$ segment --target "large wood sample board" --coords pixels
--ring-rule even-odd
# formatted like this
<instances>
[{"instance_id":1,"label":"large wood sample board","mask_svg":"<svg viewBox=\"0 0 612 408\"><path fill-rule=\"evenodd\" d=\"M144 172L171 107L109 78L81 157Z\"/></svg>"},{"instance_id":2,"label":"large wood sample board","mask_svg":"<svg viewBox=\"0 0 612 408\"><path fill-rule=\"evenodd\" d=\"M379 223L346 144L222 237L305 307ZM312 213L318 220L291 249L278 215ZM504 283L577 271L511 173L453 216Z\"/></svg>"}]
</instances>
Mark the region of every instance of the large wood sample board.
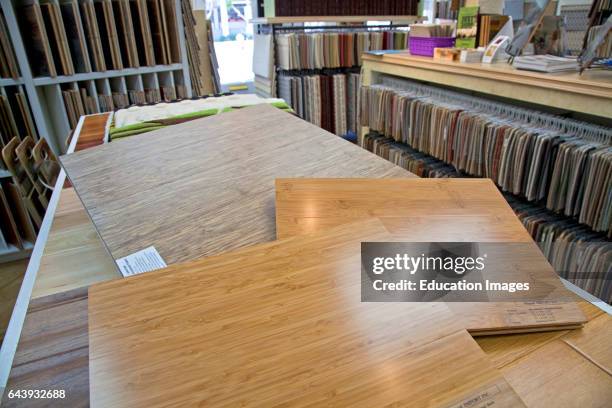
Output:
<instances>
[{"instance_id":1,"label":"large wood sample board","mask_svg":"<svg viewBox=\"0 0 612 408\"><path fill-rule=\"evenodd\" d=\"M277 179L276 184L276 210L277 234L280 239L374 217L380 219L395 239L408 242L477 242L522 243L519 248L507 249L513 253L495 258L505 266L494 266L518 277L538 276L555 286L548 303L532 302L453 302L448 305L462 320L466 328L474 335L486 335L579 327L586 319L576 302L567 300L575 297L564 286L493 183L487 179L394 179L384 180L362 179Z\"/></svg>"},{"instance_id":2,"label":"large wood sample board","mask_svg":"<svg viewBox=\"0 0 612 408\"><path fill-rule=\"evenodd\" d=\"M475 399L499 407L523 406L521 401L444 303L361 303L360 286L360 242L365 241L386 241L390 236L379 221L372 219L322 232L264 244L183 264L173 265L168 269L92 286L89 291L90 375L91 402L93 407L226 406L427 406L438 407L461 406Z\"/></svg>"},{"instance_id":3,"label":"large wood sample board","mask_svg":"<svg viewBox=\"0 0 612 408\"><path fill-rule=\"evenodd\" d=\"M242 109L148 133L59 158L112 256L117 259L153 245L168 264L190 260L224 251L275 239L274 222L274 180L279 177L412 177L410 173L354 145L294 116L270 106L261 105Z\"/></svg>"}]
</instances>

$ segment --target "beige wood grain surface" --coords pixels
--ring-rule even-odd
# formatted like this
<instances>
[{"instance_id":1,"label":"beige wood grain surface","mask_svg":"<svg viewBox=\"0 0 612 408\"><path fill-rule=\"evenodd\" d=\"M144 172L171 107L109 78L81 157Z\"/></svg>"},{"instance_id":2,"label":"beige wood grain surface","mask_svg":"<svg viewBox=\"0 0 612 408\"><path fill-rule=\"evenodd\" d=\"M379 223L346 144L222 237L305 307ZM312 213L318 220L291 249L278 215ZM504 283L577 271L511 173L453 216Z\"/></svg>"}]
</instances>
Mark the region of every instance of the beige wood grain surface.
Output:
<instances>
[{"instance_id":1,"label":"beige wood grain surface","mask_svg":"<svg viewBox=\"0 0 612 408\"><path fill-rule=\"evenodd\" d=\"M579 326L587 320L578 306L578 298L565 288L549 264L491 180L485 179L401 179L376 180L369 179L276 179L276 217L278 238L284 238L373 217L380 219L394 238L408 242L476 242L521 243L487 249L488 255L496 262L488 264L488 277L495 281L502 281L502 276L511 282L529 281L535 277L555 288L554 292L545 295L533 293L538 299L547 300L546 304L526 302L453 302L448 304L472 335L487 335L521 331L558 330ZM542 286L532 286L532 291Z\"/></svg>"},{"instance_id":2,"label":"beige wood grain surface","mask_svg":"<svg viewBox=\"0 0 612 408\"><path fill-rule=\"evenodd\" d=\"M89 291L90 375L91 402L93 407L222 406L340 406L363 407L394 406L460 406L476 399L501 407L522 406L522 402L443 303L361 303L360 280L360 241L386 241L390 237L378 220L370 219L360 223L264 244L183 264L176 264L167 269L92 286Z\"/></svg>"},{"instance_id":3,"label":"beige wood grain surface","mask_svg":"<svg viewBox=\"0 0 612 408\"><path fill-rule=\"evenodd\" d=\"M294 116L267 105L242 109L132 137L119 143L112 143L61 157L62 164L112 256L116 259L154 245L168 265L275 239L274 220L274 180L279 177L412 177L410 173L348 142Z\"/></svg>"},{"instance_id":4,"label":"beige wood grain surface","mask_svg":"<svg viewBox=\"0 0 612 408\"><path fill-rule=\"evenodd\" d=\"M91 285L91 284L121 277L112 258L103 245L81 202L72 188L64 188L62 192L41 260L36 280L32 294L32 298L37 298Z\"/></svg>"},{"instance_id":5,"label":"beige wood grain surface","mask_svg":"<svg viewBox=\"0 0 612 408\"><path fill-rule=\"evenodd\" d=\"M612 317L605 313L588 322L582 329L571 331L535 349L531 352L500 368L506 378L524 400L529 407L539 408L558 407L566 408L583 407L607 408L612 400L612 366L610 356L612 356L612 344L610 340L612 328Z\"/></svg>"}]
</instances>

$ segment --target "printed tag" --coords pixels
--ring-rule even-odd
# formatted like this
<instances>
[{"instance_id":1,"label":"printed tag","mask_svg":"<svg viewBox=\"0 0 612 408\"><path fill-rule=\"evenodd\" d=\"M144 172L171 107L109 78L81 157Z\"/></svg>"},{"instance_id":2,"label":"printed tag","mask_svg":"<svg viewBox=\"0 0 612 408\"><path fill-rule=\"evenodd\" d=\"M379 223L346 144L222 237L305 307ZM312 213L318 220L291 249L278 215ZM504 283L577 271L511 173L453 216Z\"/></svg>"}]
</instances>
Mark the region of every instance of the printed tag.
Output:
<instances>
[{"instance_id":1,"label":"printed tag","mask_svg":"<svg viewBox=\"0 0 612 408\"><path fill-rule=\"evenodd\" d=\"M525 303L531 307L506 309L506 322L511 325L516 325L537 324L554 322L557 320L556 311L564 309L561 304L539 304L536 302Z\"/></svg>"},{"instance_id":2,"label":"printed tag","mask_svg":"<svg viewBox=\"0 0 612 408\"><path fill-rule=\"evenodd\" d=\"M166 267L167 265L155 248L152 246L117 260L116 262L123 276L126 277L143 273Z\"/></svg>"},{"instance_id":3,"label":"printed tag","mask_svg":"<svg viewBox=\"0 0 612 408\"><path fill-rule=\"evenodd\" d=\"M480 408L491 407L496 404L496 396L502 392L497 385L494 385L482 391L481 391L474 395L467 398L459 403L447 408Z\"/></svg>"}]
</instances>

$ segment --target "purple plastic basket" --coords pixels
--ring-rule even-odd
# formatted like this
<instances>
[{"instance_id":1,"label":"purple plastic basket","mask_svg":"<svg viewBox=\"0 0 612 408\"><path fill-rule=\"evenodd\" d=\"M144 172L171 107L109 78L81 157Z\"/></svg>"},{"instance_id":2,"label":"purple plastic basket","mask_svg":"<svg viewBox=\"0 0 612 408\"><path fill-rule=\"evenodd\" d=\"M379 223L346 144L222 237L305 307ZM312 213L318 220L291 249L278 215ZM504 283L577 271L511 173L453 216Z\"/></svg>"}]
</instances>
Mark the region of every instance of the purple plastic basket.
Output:
<instances>
[{"instance_id":1,"label":"purple plastic basket","mask_svg":"<svg viewBox=\"0 0 612 408\"><path fill-rule=\"evenodd\" d=\"M433 57L434 52L434 48L443 48L454 47L455 41L455 37L409 37L409 49L411 55L417 55Z\"/></svg>"}]
</instances>

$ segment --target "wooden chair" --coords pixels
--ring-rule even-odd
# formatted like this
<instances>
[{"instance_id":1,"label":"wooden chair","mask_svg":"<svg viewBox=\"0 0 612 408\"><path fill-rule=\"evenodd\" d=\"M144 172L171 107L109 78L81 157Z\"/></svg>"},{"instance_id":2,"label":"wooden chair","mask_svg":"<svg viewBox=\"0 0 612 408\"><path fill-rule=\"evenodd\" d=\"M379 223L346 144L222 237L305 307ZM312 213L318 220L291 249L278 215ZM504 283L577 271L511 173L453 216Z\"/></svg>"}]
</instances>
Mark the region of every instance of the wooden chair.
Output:
<instances>
[{"instance_id":1,"label":"wooden chair","mask_svg":"<svg viewBox=\"0 0 612 408\"><path fill-rule=\"evenodd\" d=\"M26 171L21 164L17 156L16 150L19 144L19 139L15 137L2 149L2 157L7 168L11 174L14 182L17 187L29 213L36 226L40 228L44 214L46 208L44 204L40 202L38 193L35 188Z\"/></svg>"}]
</instances>

